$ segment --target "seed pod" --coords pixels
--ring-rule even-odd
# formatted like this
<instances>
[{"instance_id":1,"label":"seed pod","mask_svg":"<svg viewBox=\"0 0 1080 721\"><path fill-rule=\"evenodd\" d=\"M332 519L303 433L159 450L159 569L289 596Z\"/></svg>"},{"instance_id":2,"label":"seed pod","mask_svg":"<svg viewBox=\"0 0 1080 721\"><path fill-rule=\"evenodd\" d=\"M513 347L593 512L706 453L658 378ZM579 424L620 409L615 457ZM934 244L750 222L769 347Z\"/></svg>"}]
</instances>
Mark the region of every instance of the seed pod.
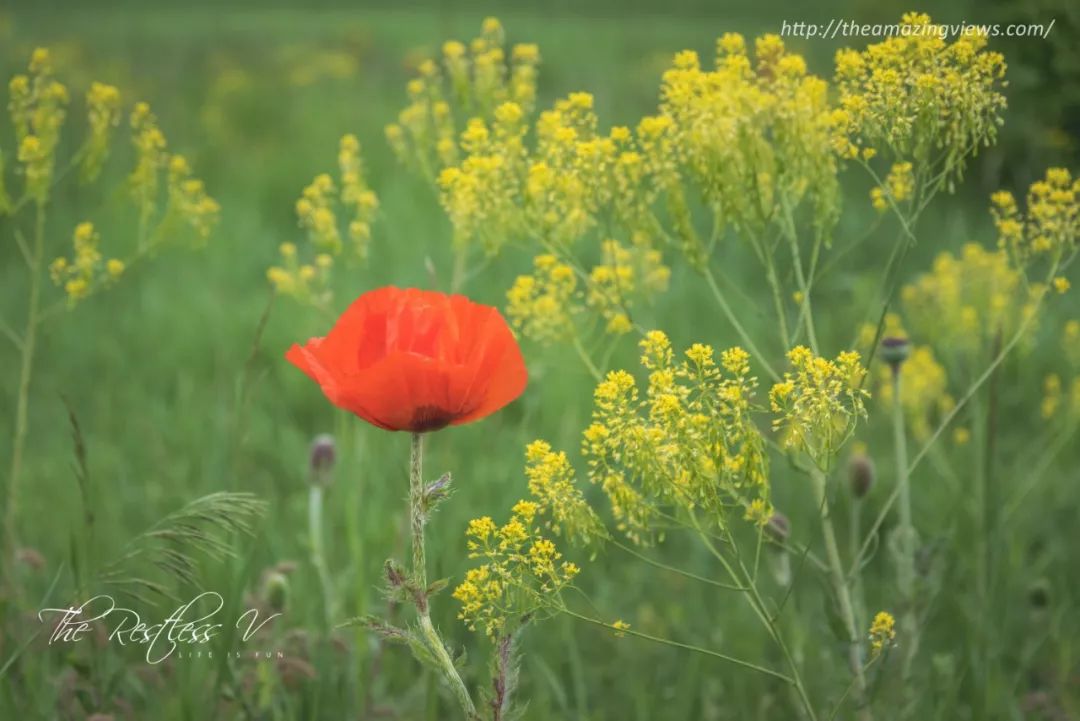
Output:
<instances>
[{"instance_id":1,"label":"seed pod","mask_svg":"<svg viewBox=\"0 0 1080 721\"><path fill-rule=\"evenodd\" d=\"M1044 579L1040 578L1030 585L1028 591L1028 600L1032 608L1039 610L1045 609L1050 603L1050 590L1048 582Z\"/></svg>"},{"instance_id":2,"label":"seed pod","mask_svg":"<svg viewBox=\"0 0 1080 721\"><path fill-rule=\"evenodd\" d=\"M286 576L275 571L271 571L266 576L263 587L263 600L269 606L271 610L277 613L283 612L288 604L289 588L289 584Z\"/></svg>"},{"instance_id":3,"label":"seed pod","mask_svg":"<svg viewBox=\"0 0 1080 721\"><path fill-rule=\"evenodd\" d=\"M852 454L849 459L848 468L851 491L856 499L862 499L867 495L873 486L876 474L874 463L866 453L859 451Z\"/></svg>"},{"instance_id":4,"label":"seed pod","mask_svg":"<svg viewBox=\"0 0 1080 721\"><path fill-rule=\"evenodd\" d=\"M898 372L901 365L910 356L911 346L908 338L890 336L882 339L880 344L882 357L885 362L889 364L894 373Z\"/></svg>"}]
</instances>

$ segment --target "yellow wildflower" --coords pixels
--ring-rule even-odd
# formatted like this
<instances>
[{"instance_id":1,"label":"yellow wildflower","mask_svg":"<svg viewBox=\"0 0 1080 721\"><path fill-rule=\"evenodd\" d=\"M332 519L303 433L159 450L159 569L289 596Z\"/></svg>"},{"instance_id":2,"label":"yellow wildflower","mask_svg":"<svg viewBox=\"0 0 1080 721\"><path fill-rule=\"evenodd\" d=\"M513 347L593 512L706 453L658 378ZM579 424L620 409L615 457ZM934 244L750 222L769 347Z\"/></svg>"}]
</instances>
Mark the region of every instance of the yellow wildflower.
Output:
<instances>
[{"instance_id":1,"label":"yellow wildflower","mask_svg":"<svg viewBox=\"0 0 1080 721\"><path fill-rule=\"evenodd\" d=\"M869 638L871 646L871 653L874 657L878 655L892 644L896 636L895 625L895 619L889 612L881 611L875 615L870 628L869 634Z\"/></svg>"}]
</instances>

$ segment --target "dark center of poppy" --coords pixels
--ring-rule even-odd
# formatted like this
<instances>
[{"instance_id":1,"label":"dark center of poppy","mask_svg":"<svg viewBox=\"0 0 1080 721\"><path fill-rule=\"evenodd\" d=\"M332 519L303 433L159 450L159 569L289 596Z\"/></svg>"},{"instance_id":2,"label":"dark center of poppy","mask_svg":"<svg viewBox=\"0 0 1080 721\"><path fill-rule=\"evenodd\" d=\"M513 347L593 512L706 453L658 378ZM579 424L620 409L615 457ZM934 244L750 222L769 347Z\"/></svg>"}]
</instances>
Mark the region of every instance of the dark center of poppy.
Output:
<instances>
[{"instance_id":1,"label":"dark center of poppy","mask_svg":"<svg viewBox=\"0 0 1080 721\"><path fill-rule=\"evenodd\" d=\"M418 406L414 411L410 425L410 429L414 432L426 432L438 430L447 426L454 418L454 414L440 407L431 405Z\"/></svg>"}]
</instances>

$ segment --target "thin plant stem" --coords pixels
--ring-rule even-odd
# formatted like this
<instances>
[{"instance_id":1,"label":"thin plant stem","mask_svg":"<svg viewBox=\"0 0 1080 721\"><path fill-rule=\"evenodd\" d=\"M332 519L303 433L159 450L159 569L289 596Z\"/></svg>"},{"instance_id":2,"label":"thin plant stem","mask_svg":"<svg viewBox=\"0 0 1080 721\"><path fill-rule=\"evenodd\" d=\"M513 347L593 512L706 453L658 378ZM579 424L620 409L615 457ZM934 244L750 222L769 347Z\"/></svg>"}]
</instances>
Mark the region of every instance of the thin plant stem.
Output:
<instances>
[{"instance_id":1,"label":"thin plant stem","mask_svg":"<svg viewBox=\"0 0 1080 721\"><path fill-rule=\"evenodd\" d=\"M856 626L860 628L864 627L866 616L866 610L865 597L862 579L861 567L851 569L850 577ZM853 494L850 505L849 524L849 551L854 556L858 551L861 540L862 510L863 500Z\"/></svg>"},{"instance_id":2,"label":"thin plant stem","mask_svg":"<svg viewBox=\"0 0 1080 721\"><path fill-rule=\"evenodd\" d=\"M623 551L657 568L703 583L733 591L746 591L747 587L740 585L729 584L702 576L665 564L638 552L631 547L611 538L608 542Z\"/></svg>"},{"instance_id":3,"label":"thin plant stem","mask_svg":"<svg viewBox=\"0 0 1080 721\"><path fill-rule=\"evenodd\" d=\"M21 351L23 346L23 340L14 330L7 321L0 317L0 333L3 333L17 350Z\"/></svg>"},{"instance_id":4,"label":"thin plant stem","mask_svg":"<svg viewBox=\"0 0 1080 721\"><path fill-rule=\"evenodd\" d=\"M413 433L411 439L410 462L410 514L412 557L412 578L418 589L417 609L420 629L425 643L467 718L471 721L478 718L475 705L444 644L431 620L427 594L427 581L424 531L426 522L422 460L423 456L423 434Z\"/></svg>"},{"instance_id":5,"label":"thin plant stem","mask_svg":"<svg viewBox=\"0 0 1080 721\"><path fill-rule=\"evenodd\" d=\"M651 635L629 628L618 627L613 624L575 612L565 607L562 612L578 620L605 628L615 632L651 641L660 644L689 651L722 660L778 679L790 684L794 683L793 679L781 673L745 660L702 647Z\"/></svg>"},{"instance_id":6,"label":"thin plant stem","mask_svg":"<svg viewBox=\"0 0 1080 721\"><path fill-rule=\"evenodd\" d=\"M578 335L575 333L572 339L572 344L576 352L590 374L597 382L602 381L603 375L593 362L588 352L584 347Z\"/></svg>"},{"instance_id":7,"label":"thin plant stem","mask_svg":"<svg viewBox=\"0 0 1080 721\"><path fill-rule=\"evenodd\" d=\"M749 352L755 356L771 378L775 381L779 381L780 377L754 343L728 303L711 270L706 266L702 272L717 302L725 316L732 325L742 341L746 345Z\"/></svg>"},{"instance_id":8,"label":"thin plant stem","mask_svg":"<svg viewBox=\"0 0 1080 721\"><path fill-rule=\"evenodd\" d=\"M782 291L776 271L775 257L769 248L764 251L764 261L767 279L771 289L776 314L778 319L781 341L785 350L791 346L791 336L789 332L785 307Z\"/></svg>"},{"instance_id":9,"label":"thin plant stem","mask_svg":"<svg viewBox=\"0 0 1080 721\"><path fill-rule=\"evenodd\" d=\"M896 472L896 482L899 492L899 511L900 557L897 576L903 610L900 621L901 636L903 640L902 679L906 681L910 675L911 666L918 648L918 631L914 605L915 601L914 587L915 579L915 530L913 526L910 481L908 470L906 435L901 397L902 387L902 365L892 365L892 387L893 397L892 418Z\"/></svg>"},{"instance_id":10,"label":"thin plant stem","mask_svg":"<svg viewBox=\"0 0 1080 721\"><path fill-rule=\"evenodd\" d=\"M452 273L450 283L450 293L459 293L468 277L467 270L467 263L468 255L467 246L454 244Z\"/></svg>"},{"instance_id":11,"label":"thin plant stem","mask_svg":"<svg viewBox=\"0 0 1080 721\"><path fill-rule=\"evenodd\" d=\"M1046 477L1046 472L1055 461L1062 450L1075 443L1078 424L1074 421L1067 424L1063 431L1045 448L1038 455L1039 461L1033 470L1022 473L1017 473L1016 477L1024 478L1024 483L1013 495L1009 502L1004 505L1001 522L1003 527L1007 527L1013 515L1027 498Z\"/></svg>"},{"instance_id":12,"label":"thin plant stem","mask_svg":"<svg viewBox=\"0 0 1080 721\"><path fill-rule=\"evenodd\" d=\"M977 394L973 397L970 409L974 433L971 447L974 476L973 507L972 511L975 540L971 547L974 552L975 584L975 604L981 618L985 618L989 610L989 563L988 540L989 532L987 470L984 463L987 445L987 431L986 416L981 394ZM972 629L974 633L973 646L983 663L978 664L975 674L984 711L990 695L989 683L990 669L986 659L989 643L988 634L983 624L975 624Z\"/></svg>"},{"instance_id":13,"label":"thin plant stem","mask_svg":"<svg viewBox=\"0 0 1080 721\"><path fill-rule=\"evenodd\" d=\"M784 214L786 222L786 236L792 255L792 259L797 283L802 296L801 301L800 320L805 322L807 336L811 349L815 354L819 354L819 347L816 332L813 321L813 315L810 296L810 287L802 266L801 253L799 249L797 233L790 208L785 202L784 207Z\"/></svg>"},{"instance_id":14,"label":"thin plant stem","mask_svg":"<svg viewBox=\"0 0 1080 721\"><path fill-rule=\"evenodd\" d=\"M1003 346L990 364L983 372L968 388L937 426L908 465L906 472L910 475L931 450L943 432L967 405L1019 342L1041 308L1045 294L1039 300L1035 308L1026 315L1010 340ZM861 563L863 558L868 551L873 539L899 497L899 488L895 488L882 506L874 522L869 529L859 553L853 561L853 567ZM1048 275L1047 283L1056 275L1059 265L1055 264Z\"/></svg>"},{"instance_id":15,"label":"thin plant stem","mask_svg":"<svg viewBox=\"0 0 1080 721\"><path fill-rule=\"evenodd\" d=\"M312 564L315 568L320 582L324 605L327 628L332 627L334 614L333 610L334 596L332 581L326 564L323 539L323 526L324 488L318 482L311 482L309 493L309 539Z\"/></svg>"},{"instance_id":16,"label":"thin plant stem","mask_svg":"<svg viewBox=\"0 0 1080 721\"><path fill-rule=\"evenodd\" d=\"M45 239L45 205L42 199L36 203L35 223L30 272L30 287L26 326L21 347L19 381L11 449L11 461L6 498L5 529L6 549L3 565L5 569L9 569L7 581L14 592L13 559L18 546L17 519L23 459L28 428L29 395L39 323L39 315Z\"/></svg>"},{"instance_id":17,"label":"thin plant stem","mask_svg":"<svg viewBox=\"0 0 1080 721\"><path fill-rule=\"evenodd\" d=\"M869 709L865 706L867 687L863 670L861 647L858 630L855 624L854 610L841 559L832 522L827 493L827 480L824 472L817 468L811 468L810 471L818 501L830 578L848 638L848 664L855 682L856 697L859 708L859 718L864 720L872 718Z\"/></svg>"},{"instance_id":18,"label":"thin plant stem","mask_svg":"<svg viewBox=\"0 0 1080 721\"><path fill-rule=\"evenodd\" d=\"M691 513L690 518L702 541L711 554L719 561L733 582L746 587L746 599L768 633L780 650L791 673L791 683L795 689L802 707L811 721L816 721L816 714L798 670L797 665L776 625L775 619L771 617L749 574L742 578L729 561L712 542L708 535L701 526L695 514ZM734 548L734 540L729 534L729 541Z\"/></svg>"}]
</instances>

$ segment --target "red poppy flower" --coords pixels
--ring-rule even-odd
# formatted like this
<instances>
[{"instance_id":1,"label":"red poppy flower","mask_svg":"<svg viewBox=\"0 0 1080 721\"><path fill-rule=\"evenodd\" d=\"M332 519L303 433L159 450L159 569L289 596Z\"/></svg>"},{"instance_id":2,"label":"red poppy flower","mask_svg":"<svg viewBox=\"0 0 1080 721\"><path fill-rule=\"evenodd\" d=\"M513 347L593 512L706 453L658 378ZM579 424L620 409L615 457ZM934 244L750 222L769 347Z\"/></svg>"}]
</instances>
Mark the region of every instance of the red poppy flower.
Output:
<instances>
[{"instance_id":1,"label":"red poppy flower","mask_svg":"<svg viewBox=\"0 0 1080 721\"><path fill-rule=\"evenodd\" d=\"M344 312L325 338L312 338L303 346L293 345L285 357L319 384L327 398L335 405L353 413L372 424L384 429L424 432L478 420L502 408L523 393L528 377L520 349L498 309L478 304L461 295L448 295L438 292L388 287L363 294Z\"/></svg>"}]
</instances>

